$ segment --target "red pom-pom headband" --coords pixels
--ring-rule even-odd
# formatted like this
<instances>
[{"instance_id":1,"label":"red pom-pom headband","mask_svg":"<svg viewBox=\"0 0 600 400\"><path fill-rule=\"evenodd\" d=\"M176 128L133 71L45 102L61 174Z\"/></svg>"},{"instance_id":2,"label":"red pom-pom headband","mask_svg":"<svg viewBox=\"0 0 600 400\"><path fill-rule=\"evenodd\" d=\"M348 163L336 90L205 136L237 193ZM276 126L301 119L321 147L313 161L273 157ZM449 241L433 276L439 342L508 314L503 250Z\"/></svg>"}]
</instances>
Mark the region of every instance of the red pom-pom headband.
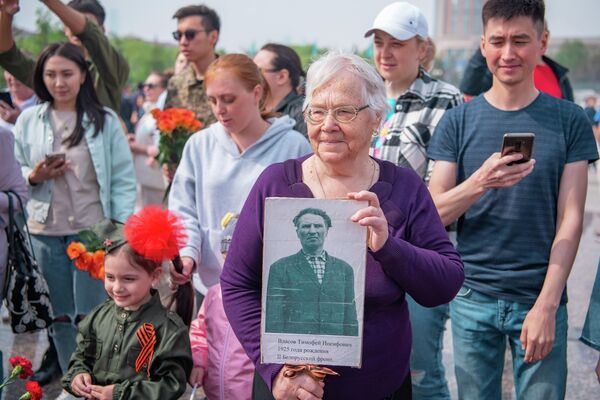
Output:
<instances>
[{"instance_id":1,"label":"red pom-pom headband","mask_svg":"<svg viewBox=\"0 0 600 400\"><path fill-rule=\"evenodd\" d=\"M166 259L173 260L179 253L179 249L184 246L187 238L184 227L178 217L167 209L162 209L156 206L147 206L137 213L131 216L126 222L124 228L124 234L125 238L134 251L145 258L156 262L160 262Z\"/></svg>"}]
</instances>

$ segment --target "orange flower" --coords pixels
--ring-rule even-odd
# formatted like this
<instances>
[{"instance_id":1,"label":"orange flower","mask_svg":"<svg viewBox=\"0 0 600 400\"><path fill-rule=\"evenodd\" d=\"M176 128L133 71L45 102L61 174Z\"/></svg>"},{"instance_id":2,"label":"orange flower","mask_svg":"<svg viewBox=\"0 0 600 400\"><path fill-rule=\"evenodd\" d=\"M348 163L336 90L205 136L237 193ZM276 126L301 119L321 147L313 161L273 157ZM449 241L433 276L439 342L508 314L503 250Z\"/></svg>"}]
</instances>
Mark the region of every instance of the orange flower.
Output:
<instances>
[{"instance_id":1,"label":"orange flower","mask_svg":"<svg viewBox=\"0 0 600 400\"><path fill-rule=\"evenodd\" d=\"M97 264L95 262L88 272L93 279L103 280L104 278L104 262Z\"/></svg>"},{"instance_id":2,"label":"orange flower","mask_svg":"<svg viewBox=\"0 0 600 400\"><path fill-rule=\"evenodd\" d=\"M103 264L104 262L105 255L105 251L103 250L98 250L93 253L93 263L96 265Z\"/></svg>"},{"instance_id":3,"label":"orange flower","mask_svg":"<svg viewBox=\"0 0 600 400\"><path fill-rule=\"evenodd\" d=\"M85 246L83 243L74 241L69 244L69 245L67 249L67 254L70 260L72 260L78 258L79 256L87 251Z\"/></svg>"},{"instance_id":4,"label":"orange flower","mask_svg":"<svg viewBox=\"0 0 600 400\"><path fill-rule=\"evenodd\" d=\"M89 271L90 267L93 263L93 257L92 253L86 252L80 255L75 261L75 267L83 271Z\"/></svg>"},{"instance_id":5,"label":"orange flower","mask_svg":"<svg viewBox=\"0 0 600 400\"><path fill-rule=\"evenodd\" d=\"M163 111L156 109L154 109L150 112L157 122L157 127L162 134L169 134L179 128L194 132L201 127L200 121L196 120L194 113L191 110L174 108L170 108Z\"/></svg>"},{"instance_id":6,"label":"orange flower","mask_svg":"<svg viewBox=\"0 0 600 400\"><path fill-rule=\"evenodd\" d=\"M162 112L161 111L159 108L155 108L151 110L151 115L156 119L158 119Z\"/></svg>"},{"instance_id":7,"label":"orange flower","mask_svg":"<svg viewBox=\"0 0 600 400\"><path fill-rule=\"evenodd\" d=\"M170 108L163 111L156 109L150 111L156 122L156 126L160 133L161 139L158 148L158 153L156 156L156 160L163 165L168 164L178 164L182 154L185 143L190 135L198 131L202 127L202 123L195 118L195 113L188 109L176 108Z\"/></svg>"}]
</instances>

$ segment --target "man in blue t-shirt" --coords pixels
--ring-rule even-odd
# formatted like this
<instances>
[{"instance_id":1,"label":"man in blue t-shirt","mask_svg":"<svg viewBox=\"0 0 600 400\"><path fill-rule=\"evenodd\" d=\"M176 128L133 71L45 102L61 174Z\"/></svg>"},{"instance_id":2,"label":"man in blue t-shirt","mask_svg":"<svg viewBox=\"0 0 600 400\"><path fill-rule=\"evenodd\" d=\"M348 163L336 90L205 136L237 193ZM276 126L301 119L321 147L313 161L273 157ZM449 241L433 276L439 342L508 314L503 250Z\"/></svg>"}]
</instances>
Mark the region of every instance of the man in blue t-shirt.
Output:
<instances>
[{"instance_id":1,"label":"man in blue t-shirt","mask_svg":"<svg viewBox=\"0 0 600 400\"><path fill-rule=\"evenodd\" d=\"M465 284L450 307L453 335L455 368L459 394L462 399L500 399L506 339L511 347L517 399L563 399L565 392L567 319L565 286L576 254L581 233L587 185L587 164L598 157L591 128L582 109L574 104L541 93L534 87L533 72L537 61L546 48L547 36L543 30L545 9L543 0L489 0L484 5L482 15L484 30L481 42L481 50L493 75L492 88L465 105L449 110L439 124L428 151L429 158L436 160L429 187L445 226L458 218L458 249L465 264ZM501 157L500 152L504 133L535 133L534 160L513 164L523 157L519 152Z\"/></svg>"}]
</instances>

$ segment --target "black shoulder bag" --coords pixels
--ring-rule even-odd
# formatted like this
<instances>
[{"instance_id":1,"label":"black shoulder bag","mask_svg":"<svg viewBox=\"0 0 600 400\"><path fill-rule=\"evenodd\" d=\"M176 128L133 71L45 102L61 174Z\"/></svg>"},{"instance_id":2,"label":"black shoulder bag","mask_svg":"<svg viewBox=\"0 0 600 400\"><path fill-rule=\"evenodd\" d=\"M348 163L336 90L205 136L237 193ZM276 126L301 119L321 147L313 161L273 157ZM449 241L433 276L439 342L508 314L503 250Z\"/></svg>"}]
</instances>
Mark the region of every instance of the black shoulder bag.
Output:
<instances>
[{"instance_id":1,"label":"black shoulder bag","mask_svg":"<svg viewBox=\"0 0 600 400\"><path fill-rule=\"evenodd\" d=\"M28 242L18 225L15 218L15 210L12 197L16 198L19 203L20 209L24 210L20 197L15 192L7 191L9 210L9 219L6 231L8 242L8 259L5 284L3 292L7 308L9 312L11 328L14 333L31 332L48 328L54 318L49 297L49 289L34 256L30 234L26 222L25 226Z\"/></svg>"}]
</instances>

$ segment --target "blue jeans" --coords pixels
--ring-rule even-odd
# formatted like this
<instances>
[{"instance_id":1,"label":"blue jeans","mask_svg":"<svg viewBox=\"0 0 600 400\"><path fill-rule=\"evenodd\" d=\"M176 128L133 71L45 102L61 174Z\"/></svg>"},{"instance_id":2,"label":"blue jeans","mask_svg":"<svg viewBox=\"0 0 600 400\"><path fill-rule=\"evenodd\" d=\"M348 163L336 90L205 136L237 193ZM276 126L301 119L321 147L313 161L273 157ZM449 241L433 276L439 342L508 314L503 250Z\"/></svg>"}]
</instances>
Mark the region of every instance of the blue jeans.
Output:
<instances>
[{"instance_id":1,"label":"blue jeans","mask_svg":"<svg viewBox=\"0 0 600 400\"><path fill-rule=\"evenodd\" d=\"M448 304L443 305L432 308L427 308L419 305L407 294L406 299L409 308L412 331L412 348L410 362L413 396L413 400L433 399L438 400L449 400L450 396L442 360L443 336L446 322L448 318L449 308Z\"/></svg>"},{"instance_id":2,"label":"blue jeans","mask_svg":"<svg viewBox=\"0 0 600 400\"><path fill-rule=\"evenodd\" d=\"M516 395L517 400L541 399L548 400L564 399L566 387L567 365L566 359L567 341L567 310L565 304L560 305L556 313L556 329L555 342L549 355L540 361L532 363L523 363L524 353L521 347L520 336L523 322L532 305L499 299L486 295L463 286L450 305L450 315L452 323L455 369L459 399L475 399L500 400L502 391L502 377L507 339L511 349Z\"/></svg>"},{"instance_id":3,"label":"blue jeans","mask_svg":"<svg viewBox=\"0 0 600 400\"><path fill-rule=\"evenodd\" d=\"M31 235L34 252L43 274L48 284L51 302L56 320L53 323L50 329L50 335L56 347L60 366L63 372L66 372L70 358L76 347L76 317L87 314L96 306L107 298L102 281L93 279L89 275L87 271L81 271L75 268L74 263L67 257L66 250L70 242L79 240L77 235L59 236Z\"/></svg>"},{"instance_id":4,"label":"blue jeans","mask_svg":"<svg viewBox=\"0 0 600 400\"><path fill-rule=\"evenodd\" d=\"M585 321L580 340L587 345L599 351L600 351L600 260L599 262L594 285L592 291L589 305Z\"/></svg>"}]
</instances>

